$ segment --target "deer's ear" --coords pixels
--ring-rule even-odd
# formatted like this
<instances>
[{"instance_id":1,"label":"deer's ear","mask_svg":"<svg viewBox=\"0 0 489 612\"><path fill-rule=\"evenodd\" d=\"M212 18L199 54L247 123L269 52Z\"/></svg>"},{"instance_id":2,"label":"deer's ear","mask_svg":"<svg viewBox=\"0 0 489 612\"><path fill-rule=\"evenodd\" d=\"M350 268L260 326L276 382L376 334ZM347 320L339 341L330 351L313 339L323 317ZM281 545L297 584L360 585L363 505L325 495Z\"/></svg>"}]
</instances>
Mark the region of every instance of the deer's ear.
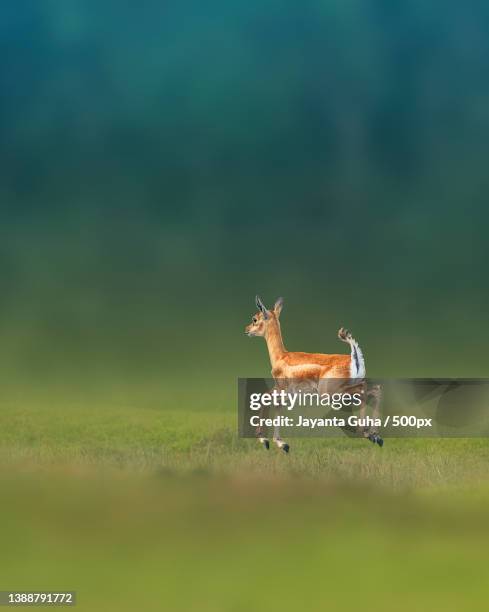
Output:
<instances>
[{"instance_id":1,"label":"deer's ear","mask_svg":"<svg viewBox=\"0 0 489 612\"><path fill-rule=\"evenodd\" d=\"M279 317L284 303L284 299L281 297L279 297L275 303L274 307L274 311L277 318Z\"/></svg>"},{"instance_id":2,"label":"deer's ear","mask_svg":"<svg viewBox=\"0 0 489 612\"><path fill-rule=\"evenodd\" d=\"M256 294L255 302L257 307L262 313L265 319L269 318L268 317L268 312L266 307L259 296L257 295Z\"/></svg>"}]
</instances>

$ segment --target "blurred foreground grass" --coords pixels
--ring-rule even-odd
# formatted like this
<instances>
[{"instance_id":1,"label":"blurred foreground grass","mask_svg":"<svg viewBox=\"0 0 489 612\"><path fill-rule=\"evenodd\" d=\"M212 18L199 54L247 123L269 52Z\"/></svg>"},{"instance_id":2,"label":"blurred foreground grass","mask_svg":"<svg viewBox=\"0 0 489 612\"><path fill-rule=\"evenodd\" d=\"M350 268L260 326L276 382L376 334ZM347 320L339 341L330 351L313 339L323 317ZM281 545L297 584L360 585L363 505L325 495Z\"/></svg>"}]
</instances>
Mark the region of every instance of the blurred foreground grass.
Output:
<instances>
[{"instance_id":1,"label":"blurred foreground grass","mask_svg":"<svg viewBox=\"0 0 489 612\"><path fill-rule=\"evenodd\" d=\"M489 592L489 570L487 566L489 491L489 444L484 440L388 440L382 450L362 440L294 440L289 457L271 449L268 453L251 440L238 440L235 434L235 414L148 409L117 406L24 407L3 405L0 418L1 495L0 518L2 553L0 589L62 589L78 591L78 610L222 610L309 609L435 610L486 609Z\"/></svg>"}]
</instances>

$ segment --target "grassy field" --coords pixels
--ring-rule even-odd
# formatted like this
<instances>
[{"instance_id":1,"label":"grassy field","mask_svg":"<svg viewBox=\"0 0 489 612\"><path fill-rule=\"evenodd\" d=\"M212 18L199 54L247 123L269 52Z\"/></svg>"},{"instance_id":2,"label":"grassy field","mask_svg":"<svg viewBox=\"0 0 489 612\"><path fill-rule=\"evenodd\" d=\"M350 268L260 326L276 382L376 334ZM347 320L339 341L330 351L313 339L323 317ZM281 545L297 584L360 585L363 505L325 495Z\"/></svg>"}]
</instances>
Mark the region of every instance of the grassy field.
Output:
<instances>
[{"instance_id":1,"label":"grassy field","mask_svg":"<svg viewBox=\"0 0 489 612\"><path fill-rule=\"evenodd\" d=\"M38 406L15 404L2 406L0 417L0 473L2 484L1 525L2 559L0 589L65 589L78 591L79 610L181 610L216 611L317 609L428 610L486 610L489 591L489 570L487 566L489 491L489 443L485 440L387 440L383 450L363 440L293 440L290 456L273 449L267 452L252 440L237 439L235 413L217 411L184 411L117 405L81 405Z\"/></svg>"}]
</instances>

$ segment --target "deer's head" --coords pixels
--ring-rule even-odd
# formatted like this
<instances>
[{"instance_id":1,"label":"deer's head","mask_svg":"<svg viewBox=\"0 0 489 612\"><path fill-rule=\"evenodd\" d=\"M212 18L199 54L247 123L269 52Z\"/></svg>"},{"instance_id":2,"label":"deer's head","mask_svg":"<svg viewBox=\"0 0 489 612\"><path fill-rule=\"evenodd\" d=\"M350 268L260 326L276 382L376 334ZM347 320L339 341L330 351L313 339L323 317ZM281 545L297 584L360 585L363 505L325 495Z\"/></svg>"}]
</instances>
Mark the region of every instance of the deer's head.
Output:
<instances>
[{"instance_id":1,"label":"deer's head","mask_svg":"<svg viewBox=\"0 0 489 612\"><path fill-rule=\"evenodd\" d=\"M278 298L272 310L268 310L258 295L255 300L258 311L252 318L252 323L245 328L245 332L249 337L256 336L265 336L269 327L277 324L283 305L283 298Z\"/></svg>"}]
</instances>

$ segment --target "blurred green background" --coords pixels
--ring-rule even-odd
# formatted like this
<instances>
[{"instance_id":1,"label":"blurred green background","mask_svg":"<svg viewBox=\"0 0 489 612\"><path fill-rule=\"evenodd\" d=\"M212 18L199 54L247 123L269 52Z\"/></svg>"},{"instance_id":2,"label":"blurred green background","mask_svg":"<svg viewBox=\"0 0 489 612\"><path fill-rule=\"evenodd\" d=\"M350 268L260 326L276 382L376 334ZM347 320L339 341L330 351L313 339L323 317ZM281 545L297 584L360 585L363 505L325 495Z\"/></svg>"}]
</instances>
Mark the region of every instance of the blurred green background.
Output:
<instances>
[{"instance_id":1,"label":"blurred green background","mask_svg":"<svg viewBox=\"0 0 489 612\"><path fill-rule=\"evenodd\" d=\"M270 371L264 345L243 337L243 328L254 311L254 296L258 291L267 303L284 295L283 329L289 349L331 352L342 351L335 334L341 324L351 328L364 347L370 376L486 376L489 293L486 282L489 127L489 7L486 2L362 1L173 2L120 3L107 0L3 1L0 16L1 227L0 374L4 396L23 396L31 390L50 399L84 395L165 404L183 392L208 386L210 377L221 377L215 403L234 407L236 376L264 376ZM208 401L200 393L187 396L194 406Z\"/></svg>"},{"instance_id":2,"label":"blurred green background","mask_svg":"<svg viewBox=\"0 0 489 612\"><path fill-rule=\"evenodd\" d=\"M0 8L0 487L1 589L76 589L83 610L195 610L199 612L297 609L454 610L487 608L488 440L389 440L381 451L364 440L296 440L289 456L236 437L236 378L269 375L268 357L262 340L244 337L258 292L267 304L284 295L283 329L288 349L329 352L343 351L335 335L340 324L351 328L363 348L370 377L487 376L489 290L486 278L489 177L489 4L483 0L460 3L437 0L186 1L4 0Z\"/></svg>"}]
</instances>

